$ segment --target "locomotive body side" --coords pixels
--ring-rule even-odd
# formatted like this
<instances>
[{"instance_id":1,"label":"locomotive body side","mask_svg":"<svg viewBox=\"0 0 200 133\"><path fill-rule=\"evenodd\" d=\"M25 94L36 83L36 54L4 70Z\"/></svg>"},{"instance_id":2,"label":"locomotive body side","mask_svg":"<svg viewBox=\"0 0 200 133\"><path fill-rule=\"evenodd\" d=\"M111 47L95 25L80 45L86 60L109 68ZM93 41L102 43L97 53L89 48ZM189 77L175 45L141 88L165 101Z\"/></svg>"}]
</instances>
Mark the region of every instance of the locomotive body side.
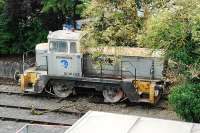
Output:
<instances>
[{"instance_id":1,"label":"locomotive body side","mask_svg":"<svg viewBox=\"0 0 200 133\"><path fill-rule=\"evenodd\" d=\"M50 32L48 36L48 43L40 44L36 45L36 67L28 69L21 75L20 85L21 83L21 91L24 92L30 91L28 92L40 93L44 91L44 90L50 93L62 98L67 97L71 94L75 94L75 88L92 88L98 91L102 92L105 100L103 101L113 103L128 98L130 102L145 102L149 103L154 104L158 101L162 94L165 88L165 81L163 78L164 62L162 58L151 57L131 56L121 56L120 61L116 62L112 62L112 55L106 56L102 61L104 65L100 65L87 54L83 54L80 50L80 46L79 42L80 36L80 32L76 32L61 30L60 31Z\"/></svg>"}]
</instances>

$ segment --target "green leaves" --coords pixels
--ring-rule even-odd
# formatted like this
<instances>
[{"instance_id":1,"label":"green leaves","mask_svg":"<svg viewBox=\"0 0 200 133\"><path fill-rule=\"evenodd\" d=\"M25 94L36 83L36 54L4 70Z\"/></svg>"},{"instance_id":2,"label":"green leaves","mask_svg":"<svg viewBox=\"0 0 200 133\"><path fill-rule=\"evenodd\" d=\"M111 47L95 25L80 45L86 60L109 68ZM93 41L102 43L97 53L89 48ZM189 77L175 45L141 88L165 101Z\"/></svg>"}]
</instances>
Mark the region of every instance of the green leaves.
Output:
<instances>
[{"instance_id":1,"label":"green leaves","mask_svg":"<svg viewBox=\"0 0 200 133\"><path fill-rule=\"evenodd\" d=\"M36 44L47 40L46 37L48 32L47 31L42 24L40 18L41 17L37 14L39 9L39 5L37 0L31 1L32 0L17 1L11 0L13 1L6 1L4 6L7 7L3 9L6 9L1 13L0 11L0 54L18 54L31 49L34 49ZM1 4L1 0L0 1L0 6Z\"/></svg>"},{"instance_id":2,"label":"green leaves","mask_svg":"<svg viewBox=\"0 0 200 133\"><path fill-rule=\"evenodd\" d=\"M81 0L83 1L77 0L42 0L43 7L42 11L45 12L53 11L54 12L61 12L64 16L68 17L66 16L73 16L74 14L74 10L75 12L75 14L81 14L85 8L86 8L87 4L90 0Z\"/></svg>"},{"instance_id":3,"label":"green leaves","mask_svg":"<svg viewBox=\"0 0 200 133\"><path fill-rule=\"evenodd\" d=\"M41 22L39 18L35 17L34 17L28 25L27 22L24 26L20 25L21 28L17 30L18 35L16 39L14 44L17 45L13 47L17 53L22 53L24 51L28 51L34 49L35 49L35 45L42 42L46 42L47 40L48 31L43 27Z\"/></svg>"},{"instance_id":4,"label":"green leaves","mask_svg":"<svg viewBox=\"0 0 200 133\"><path fill-rule=\"evenodd\" d=\"M175 111L179 116L187 121L194 122L200 122L200 95L199 97L200 89L200 68L199 70L200 62L199 50L200 44L200 10L200 0L170 0L170 2L160 4L163 5L153 9L151 14L147 20L145 24L145 28L143 30L143 35L139 36L138 40L142 46L151 48L156 49L163 49L165 52L165 57L172 60L176 62L175 66L172 70L175 75L174 75L177 79L181 78L181 79L176 86L171 89L172 90L169 97L169 101L171 105ZM154 0L154 1L161 2L158 0Z\"/></svg>"},{"instance_id":5,"label":"green leaves","mask_svg":"<svg viewBox=\"0 0 200 133\"><path fill-rule=\"evenodd\" d=\"M169 97L170 104L171 104L173 108L180 117L186 120L186 121L199 123L200 121L200 95L199 97L200 91L200 83L194 84L187 83L187 84L180 85L173 88L171 93Z\"/></svg>"},{"instance_id":6,"label":"green leaves","mask_svg":"<svg viewBox=\"0 0 200 133\"><path fill-rule=\"evenodd\" d=\"M137 6L135 2L131 0L121 1L99 0L93 0L87 8L85 12L84 11L84 15L87 19L88 18L93 20L87 24L84 30L84 36L81 41L81 45L82 44L84 48L90 47L94 47L115 46L137 46L136 37L139 31L143 24L143 20L137 16Z\"/></svg>"},{"instance_id":7,"label":"green leaves","mask_svg":"<svg viewBox=\"0 0 200 133\"><path fill-rule=\"evenodd\" d=\"M62 24L66 22L66 17L71 17L75 25L75 20L80 19L80 15L87 5L90 0L81 0L83 1L77 0L7 0L9 1L4 0L0 0L0 12L4 17L0 19L0 54L4 54L21 53L25 51L33 49L37 43L43 42L47 40L47 36L48 30L57 30L62 28Z\"/></svg>"},{"instance_id":8,"label":"green leaves","mask_svg":"<svg viewBox=\"0 0 200 133\"><path fill-rule=\"evenodd\" d=\"M5 54L9 53L9 52L11 48L11 44L14 38L14 34L13 33L9 31L8 24L9 21L8 20L5 15L1 14L0 17L0 54Z\"/></svg>"},{"instance_id":9,"label":"green leaves","mask_svg":"<svg viewBox=\"0 0 200 133\"><path fill-rule=\"evenodd\" d=\"M0 0L0 13L2 13L4 8L5 2L5 0Z\"/></svg>"},{"instance_id":10,"label":"green leaves","mask_svg":"<svg viewBox=\"0 0 200 133\"><path fill-rule=\"evenodd\" d=\"M190 69L190 65L195 63L199 64L200 62L200 55L199 57L198 52L200 45L200 36L199 32L200 22L199 24L200 19L199 15L200 9L200 1L196 0L186 0L178 1L180 0L175 0L173 6L171 7L158 9L157 13L151 15L146 22L143 35L137 38L142 46L151 48L156 49L163 49L165 52L165 56L170 59L176 62L182 67L184 68L187 73ZM185 72L181 71L180 70L180 74L185 74Z\"/></svg>"},{"instance_id":11,"label":"green leaves","mask_svg":"<svg viewBox=\"0 0 200 133\"><path fill-rule=\"evenodd\" d=\"M44 4L43 9L44 12L48 12L50 10L54 10L52 11L56 12L60 11L64 13L63 14L67 15L69 11L70 11L72 10L75 3L75 0L74 1L72 0L43 0L43 6Z\"/></svg>"}]
</instances>

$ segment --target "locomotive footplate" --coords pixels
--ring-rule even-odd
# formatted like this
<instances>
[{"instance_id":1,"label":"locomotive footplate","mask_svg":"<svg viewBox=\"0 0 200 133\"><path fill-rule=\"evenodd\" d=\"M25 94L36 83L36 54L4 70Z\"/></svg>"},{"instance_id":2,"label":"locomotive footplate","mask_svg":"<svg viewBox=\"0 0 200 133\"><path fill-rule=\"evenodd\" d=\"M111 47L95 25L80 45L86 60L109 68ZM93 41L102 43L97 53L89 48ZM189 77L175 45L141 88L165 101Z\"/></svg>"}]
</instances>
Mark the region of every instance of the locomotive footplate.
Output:
<instances>
[{"instance_id":1,"label":"locomotive footplate","mask_svg":"<svg viewBox=\"0 0 200 133\"><path fill-rule=\"evenodd\" d=\"M126 97L131 101L129 102L135 102L139 100L139 96L137 93L136 88L134 88L133 81L132 79L127 80L112 79L98 78L80 77L75 77L77 78L71 77L63 77L49 76L50 81L51 85L49 86L55 86L59 84L60 88L63 84L63 87L64 88L59 90L63 90L63 93L65 93L65 90L72 93L74 91L71 89L79 87L80 88L92 88L96 90L97 91L101 91L105 99L104 101L107 102L113 103L118 102L122 99ZM67 85L64 85L69 83L73 83L74 84L70 84L69 89L65 89L67 87L64 87L65 86ZM61 95L63 96L65 94ZM61 96L59 95L58 95L59 97Z\"/></svg>"}]
</instances>

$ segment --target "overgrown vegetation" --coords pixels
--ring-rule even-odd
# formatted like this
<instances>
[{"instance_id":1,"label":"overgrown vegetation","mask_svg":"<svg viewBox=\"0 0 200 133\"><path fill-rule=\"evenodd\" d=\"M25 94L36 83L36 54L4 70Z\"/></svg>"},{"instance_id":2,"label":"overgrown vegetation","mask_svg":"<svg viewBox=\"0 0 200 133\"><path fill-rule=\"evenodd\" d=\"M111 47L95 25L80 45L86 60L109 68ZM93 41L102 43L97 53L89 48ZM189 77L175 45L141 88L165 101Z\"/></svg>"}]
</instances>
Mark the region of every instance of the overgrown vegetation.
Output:
<instances>
[{"instance_id":1,"label":"overgrown vegetation","mask_svg":"<svg viewBox=\"0 0 200 133\"><path fill-rule=\"evenodd\" d=\"M18 54L29 50L33 50L36 44L42 42L46 42L47 38L48 31L62 29L62 25L66 22L66 17L71 17L74 21L80 18L81 13L84 9L86 0L82 1L76 0L73 1L69 0L31 0L0 0L0 54Z\"/></svg>"},{"instance_id":2,"label":"overgrown vegetation","mask_svg":"<svg viewBox=\"0 0 200 133\"><path fill-rule=\"evenodd\" d=\"M176 84L172 89L170 96L170 103L179 116L187 121L200 122L200 118L199 114L200 106L199 102L200 100L199 94L200 88L200 68L199 70L200 62L200 28L200 1L196 0L171 0L164 4L161 8L157 8L155 13L153 9L151 14L147 20L144 29L144 34L138 37L141 45L147 47L155 49L163 49L165 57L174 62L173 66L171 70L175 73L174 77L179 78L178 82Z\"/></svg>"},{"instance_id":3,"label":"overgrown vegetation","mask_svg":"<svg viewBox=\"0 0 200 133\"><path fill-rule=\"evenodd\" d=\"M0 12L1 14L4 8L5 2L4 0L0 0Z\"/></svg>"},{"instance_id":4,"label":"overgrown vegetation","mask_svg":"<svg viewBox=\"0 0 200 133\"><path fill-rule=\"evenodd\" d=\"M82 44L85 48L90 47L96 47L115 46L137 46L136 36L139 31L143 26L143 18L137 16L137 4L135 1L131 0L114 1L108 0L93 0L89 6L86 9L84 13L84 17L86 17L90 21L86 26L84 30L84 36L82 39Z\"/></svg>"},{"instance_id":5,"label":"overgrown vegetation","mask_svg":"<svg viewBox=\"0 0 200 133\"><path fill-rule=\"evenodd\" d=\"M40 5L37 0L32 1L30 0L24 0L20 1L16 0L5 0L4 3L3 9L1 10L0 21L0 50L1 54L21 53L28 50L32 49L36 43L38 43L46 39L47 31L43 26L41 26L40 18L39 13Z\"/></svg>"},{"instance_id":6,"label":"overgrown vegetation","mask_svg":"<svg viewBox=\"0 0 200 133\"><path fill-rule=\"evenodd\" d=\"M200 121L200 87L200 83L196 84L192 83L189 83L185 84L179 85L172 89L171 95L169 96L169 100L172 106L178 115L182 118L186 120L186 121L199 123Z\"/></svg>"},{"instance_id":7,"label":"overgrown vegetation","mask_svg":"<svg viewBox=\"0 0 200 133\"><path fill-rule=\"evenodd\" d=\"M200 31L199 27L200 25L200 18L198 12L200 12L200 7L195 3L200 3L198 0L192 0L192 3L187 0L183 0L183 1L174 2L175 5L169 9L168 8L160 9L158 13L151 16L149 18L146 24L145 31L144 30L145 34L142 37L141 41L144 46L145 46L156 49L163 49L166 57L167 57L177 62L182 63L188 65L197 62L199 62L199 54L198 54L200 47L199 31Z\"/></svg>"}]
</instances>

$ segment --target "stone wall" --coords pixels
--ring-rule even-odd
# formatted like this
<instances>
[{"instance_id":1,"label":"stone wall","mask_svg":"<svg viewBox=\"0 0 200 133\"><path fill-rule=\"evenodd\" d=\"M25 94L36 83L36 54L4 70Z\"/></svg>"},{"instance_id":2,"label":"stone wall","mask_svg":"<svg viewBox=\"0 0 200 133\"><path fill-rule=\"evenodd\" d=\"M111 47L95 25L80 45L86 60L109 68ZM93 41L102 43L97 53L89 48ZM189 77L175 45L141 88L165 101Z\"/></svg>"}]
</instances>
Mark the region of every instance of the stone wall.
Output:
<instances>
[{"instance_id":1,"label":"stone wall","mask_svg":"<svg viewBox=\"0 0 200 133\"><path fill-rule=\"evenodd\" d=\"M14 75L16 71L20 72L21 74L23 71L23 63L21 58L15 57L3 57L5 58L0 58L0 78L13 78ZM33 65L35 61L35 58L30 58L32 59L28 60L30 62L25 62L24 68L26 69Z\"/></svg>"},{"instance_id":2,"label":"stone wall","mask_svg":"<svg viewBox=\"0 0 200 133\"><path fill-rule=\"evenodd\" d=\"M13 78L15 72L17 71L22 72L22 67L23 69L22 64L23 63L16 62L2 61L0 61L0 77L7 78Z\"/></svg>"}]
</instances>

